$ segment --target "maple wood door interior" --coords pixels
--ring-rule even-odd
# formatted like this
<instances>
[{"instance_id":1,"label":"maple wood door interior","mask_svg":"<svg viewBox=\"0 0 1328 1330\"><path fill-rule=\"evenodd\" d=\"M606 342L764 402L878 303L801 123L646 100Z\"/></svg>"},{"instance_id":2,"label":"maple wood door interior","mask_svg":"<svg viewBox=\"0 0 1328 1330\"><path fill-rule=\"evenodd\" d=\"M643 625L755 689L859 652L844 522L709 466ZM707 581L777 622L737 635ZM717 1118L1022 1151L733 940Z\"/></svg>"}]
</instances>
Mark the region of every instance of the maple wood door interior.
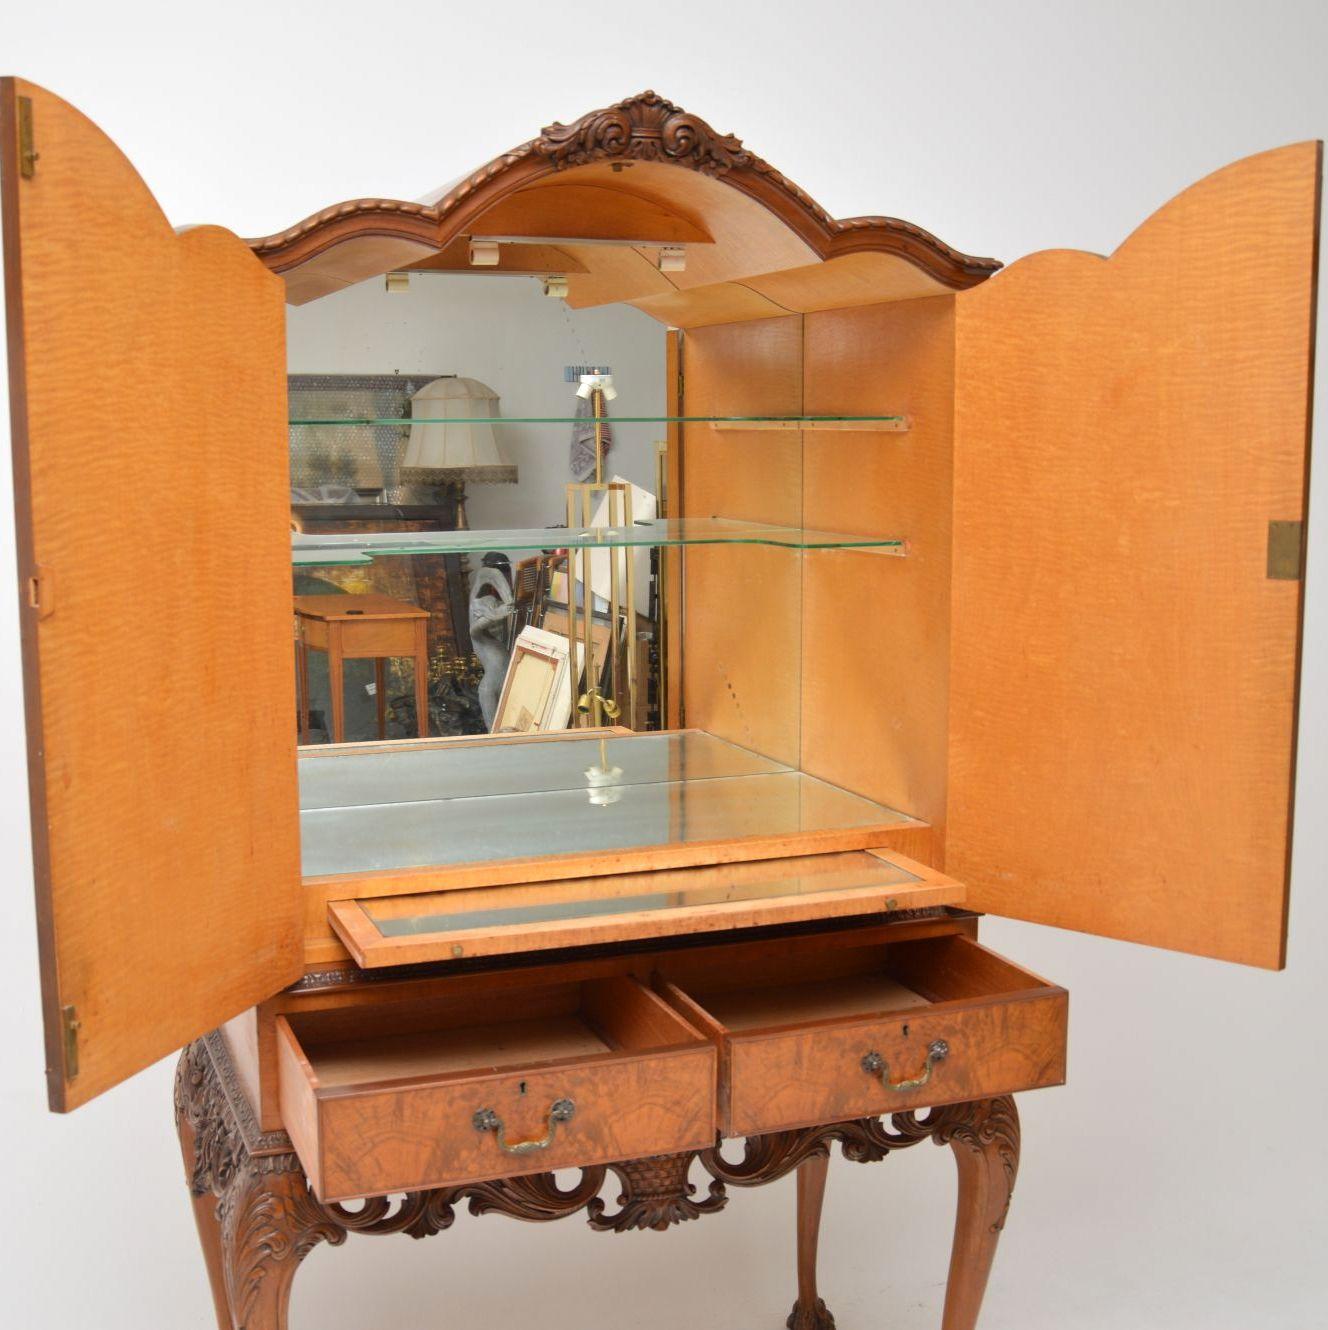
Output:
<instances>
[{"instance_id":1,"label":"maple wood door interior","mask_svg":"<svg viewBox=\"0 0 1328 1330\"><path fill-rule=\"evenodd\" d=\"M174 232L130 163L92 123L63 101L29 83L5 79L0 95L5 257L22 632L49 1092L53 1108L73 1108L294 980L300 972L299 870L291 623L283 288L238 238L215 226Z\"/></svg>"},{"instance_id":2,"label":"maple wood door interior","mask_svg":"<svg viewBox=\"0 0 1328 1330\"><path fill-rule=\"evenodd\" d=\"M966 883L973 908L1270 968L1283 964L1295 746L1310 393L1312 376L1321 144L1305 142L1239 161L1191 187L1150 218L1109 258L1067 250L1034 254L956 299L956 398L949 792L946 870Z\"/></svg>"}]
</instances>

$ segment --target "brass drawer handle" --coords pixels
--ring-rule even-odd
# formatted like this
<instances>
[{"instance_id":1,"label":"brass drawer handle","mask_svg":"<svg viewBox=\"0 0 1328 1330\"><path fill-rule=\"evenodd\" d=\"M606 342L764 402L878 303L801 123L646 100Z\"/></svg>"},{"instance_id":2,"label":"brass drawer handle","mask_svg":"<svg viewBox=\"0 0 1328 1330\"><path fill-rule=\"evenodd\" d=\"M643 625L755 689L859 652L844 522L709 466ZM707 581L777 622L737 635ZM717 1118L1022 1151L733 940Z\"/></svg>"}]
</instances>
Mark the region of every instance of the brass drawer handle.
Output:
<instances>
[{"instance_id":1,"label":"brass drawer handle","mask_svg":"<svg viewBox=\"0 0 1328 1330\"><path fill-rule=\"evenodd\" d=\"M863 1071L874 1076L879 1075L885 1088L893 1090L910 1090L922 1087L930 1081L935 1065L945 1059L949 1053L949 1044L944 1040L938 1039L929 1046L924 1069L919 1076L895 1082L890 1082L888 1065L880 1052L871 1051L863 1057L860 1064Z\"/></svg>"},{"instance_id":2,"label":"brass drawer handle","mask_svg":"<svg viewBox=\"0 0 1328 1330\"><path fill-rule=\"evenodd\" d=\"M556 1101L551 1105L548 1114L548 1127L545 1137L511 1143L505 1139L503 1122L494 1109L487 1108L476 1111L472 1119L473 1126L482 1133L493 1132L502 1151L515 1155L522 1155L546 1149L553 1143L558 1124L570 1121L576 1112L572 1099L564 1098Z\"/></svg>"}]
</instances>

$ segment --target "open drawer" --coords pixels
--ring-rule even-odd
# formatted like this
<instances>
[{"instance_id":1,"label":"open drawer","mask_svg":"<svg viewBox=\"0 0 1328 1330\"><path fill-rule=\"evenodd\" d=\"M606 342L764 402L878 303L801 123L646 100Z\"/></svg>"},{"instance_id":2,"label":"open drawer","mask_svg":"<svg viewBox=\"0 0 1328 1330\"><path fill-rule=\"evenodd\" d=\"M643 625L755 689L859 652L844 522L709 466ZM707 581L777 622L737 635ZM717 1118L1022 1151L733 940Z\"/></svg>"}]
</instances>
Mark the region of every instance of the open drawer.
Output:
<instances>
[{"instance_id":1,"label":"open drawer","mask_svg":"<svg viewBox=\"0 0 1328 1330\"><path fill-rule=\"evenodd\" d=\"M791 945L716 969L698 957L681 954L667 959L656 982L662 994L693 1024L708 1031L720 1049L719 1118L723 1135L745 1135L981 1098L1064 1083L1068 994L1002 959L962 933L908 941L813 948Z\"/></svg>"},{"instance_id":2,"label":"open drawer","mask_svg":"<svg viewBox=\"0 0 1328 1330\"><path fill-rule=\"evenodd\" d=\"M499 1001L473 993L393 1004L290 1013L277 1020L278 1078L282 1118L317 1196L337 1200L701 1148L715 1141L715 1047L648 988L625 975L577 982L547 983L506 992Z\"/></svg>"},{"instance_id":3,"label":"open drawer","mask_svg":"<svg viewBox=\"0 0 1328 1330\"><path fill-rule=\"evenodd\" d=\"M707 867L638 872L498 887L481 887L330 902L329 923L357 963L365 969L444 960L492 956L883 913L963 902L963 885L926 866L888 850L867 850L721 864Z\"/></svg>"}]
</instances>

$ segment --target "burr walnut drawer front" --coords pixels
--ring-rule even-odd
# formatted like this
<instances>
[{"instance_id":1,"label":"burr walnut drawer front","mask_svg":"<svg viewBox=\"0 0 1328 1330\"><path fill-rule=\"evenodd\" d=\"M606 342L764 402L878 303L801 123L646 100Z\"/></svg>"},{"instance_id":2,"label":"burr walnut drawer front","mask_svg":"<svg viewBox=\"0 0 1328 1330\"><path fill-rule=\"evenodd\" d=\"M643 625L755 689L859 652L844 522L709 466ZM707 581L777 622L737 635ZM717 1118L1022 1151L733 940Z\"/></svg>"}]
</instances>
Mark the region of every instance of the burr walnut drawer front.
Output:
<instances>
[{"instance_id":1,"label":"burr walnut drawer front","mask_svg":"<svg viewBox=\"0 0 1328 1330\"><path fill-rule=\"evenodd\" d=\"M712 1040L695 1030L659 996L632 978L616 977L511 990L499 997L457 996L405 1003L288 1014L277 1021L278 1079L282 1118L318 1197L331 1201L700 1148L714 1143L716 1054Z\"/></svg>"},{"instance_id":2,"label":"burr walnut drawer front","mask_svg":"<svg viewBox=\"0 0 1328 1330\"><path fill-rule=\"evenodd\" d=\"M1063 1083L1068 995L1004 960L961 933L912 941L800 951L795 943L780 954L716 974L686 960L666 966L657 983L662 994L695 1025L708 1031L720 1050L719 1120L724 1135L744 1135L969 1100Z\"/></svg>"}]
</instances>

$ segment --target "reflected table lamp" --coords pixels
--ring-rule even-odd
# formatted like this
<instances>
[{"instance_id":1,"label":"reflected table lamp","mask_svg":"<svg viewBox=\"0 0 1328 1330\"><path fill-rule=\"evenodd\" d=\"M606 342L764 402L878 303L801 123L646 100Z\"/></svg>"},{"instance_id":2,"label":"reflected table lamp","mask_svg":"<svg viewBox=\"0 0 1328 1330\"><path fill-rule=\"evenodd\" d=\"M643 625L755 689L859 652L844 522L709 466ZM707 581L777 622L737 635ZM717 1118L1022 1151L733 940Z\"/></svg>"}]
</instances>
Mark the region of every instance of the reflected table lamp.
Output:
<instances>
[{"instance_id":1,"label":"reflected table lamp","mask_svg":"<svg viewBox=\"0 0 1328 1330\"><path fill-rule=\"evenodd\" d=\"M485 384L467 377L447 376L432 380L411 397L412 423L400 474L404 483L444 489L457 505L457 529L466 529L465 486L472 483L516 483L519 468L503 460L494 426L500 419L497 394Z\"/></svg>"}]
</instances>

